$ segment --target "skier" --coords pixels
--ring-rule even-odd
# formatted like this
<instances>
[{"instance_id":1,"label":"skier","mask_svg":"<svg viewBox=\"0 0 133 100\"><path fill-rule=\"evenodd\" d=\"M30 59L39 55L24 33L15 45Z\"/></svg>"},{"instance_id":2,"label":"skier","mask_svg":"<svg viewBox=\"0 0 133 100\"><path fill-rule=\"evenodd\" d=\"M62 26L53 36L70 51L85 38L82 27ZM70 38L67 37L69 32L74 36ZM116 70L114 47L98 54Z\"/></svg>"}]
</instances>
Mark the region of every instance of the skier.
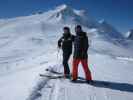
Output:
<instances>
[{"instance_id":1,"label":"skier","mask_svg":"<svg viewBox=\"0 0 133 100\"><path fill-rule=\"evenodd\" d=\"M66 78L70 78L70 71L69 67L68 62L69 59L71 54L72 54L72 44L74 37L71 33L69 27L64 27L63 30L64 31L63 35L58 41L58 47L61 48L62 48L63 54L63 59L64 73L64 77Z\"/></svg>"},{"instance_id":2,"label":"skier","mask_svg":"<svg viewBox=\"0 0 133 100\"><path fill-rule=\"evenodd\" d=\"M86 80L88 83L92 82L92 78L91 73L88 67L88 56L87 51L89 46L88 42L88 38L85 32L83 32L82 27L79 25L78 24L75 28L76 35L74 39L74 49L73 62L72 77L72 81L76 81L78 76L78 64L81 62L82 65L85 73L86 79Z\"/></svg>"}]
</instances>

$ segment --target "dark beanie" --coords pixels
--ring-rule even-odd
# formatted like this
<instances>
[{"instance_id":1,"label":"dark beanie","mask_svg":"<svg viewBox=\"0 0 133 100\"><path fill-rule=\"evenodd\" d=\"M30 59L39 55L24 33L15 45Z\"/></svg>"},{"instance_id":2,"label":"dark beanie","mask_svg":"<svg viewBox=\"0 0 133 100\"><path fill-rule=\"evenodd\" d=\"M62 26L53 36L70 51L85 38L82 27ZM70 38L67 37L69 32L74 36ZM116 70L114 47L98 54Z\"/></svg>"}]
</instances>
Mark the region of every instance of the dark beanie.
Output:
<instances>
[{"instance_id":1,"label":"dark beanie","mask_svg":"<svg viewBox=\"0 0 133 100\"><path fill-rule=\"evenodd\" d=\"M81 25L77 25L76 28L78 28L82 29Z\"/></svg>"},{"instance_id":2,"label":"dark beanie","mask_svg":"<svg viewBox=\"0 0 133 100\"><path fill-rule=\"evenodd\" d=\"M62 29L70 31L69 27L65 27Z\"/></svg>"}]
</instances>

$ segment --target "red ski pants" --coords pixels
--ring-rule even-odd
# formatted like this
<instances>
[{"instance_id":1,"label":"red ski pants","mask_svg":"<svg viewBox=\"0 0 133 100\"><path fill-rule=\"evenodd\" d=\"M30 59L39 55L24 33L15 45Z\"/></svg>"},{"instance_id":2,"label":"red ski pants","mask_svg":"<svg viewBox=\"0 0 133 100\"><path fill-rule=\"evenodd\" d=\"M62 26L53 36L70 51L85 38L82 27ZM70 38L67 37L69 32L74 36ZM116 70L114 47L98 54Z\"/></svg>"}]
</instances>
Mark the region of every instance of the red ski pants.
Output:
<instances>
[{"instance_id":1,"label":"red ski pants","mask_svg":"<svg viewBox=\"0 0 133 100\"><path fill-rule=\"evenodd\" d=\"M91 72L90 71L88 67L88 63L87 59L73 59L73 64L72 75L72 79L75 80L78 78L78 66L81 61L81 65L82 64L85 74L86 78L86 80L92 80Z\"/></svg>"}]
</instances>

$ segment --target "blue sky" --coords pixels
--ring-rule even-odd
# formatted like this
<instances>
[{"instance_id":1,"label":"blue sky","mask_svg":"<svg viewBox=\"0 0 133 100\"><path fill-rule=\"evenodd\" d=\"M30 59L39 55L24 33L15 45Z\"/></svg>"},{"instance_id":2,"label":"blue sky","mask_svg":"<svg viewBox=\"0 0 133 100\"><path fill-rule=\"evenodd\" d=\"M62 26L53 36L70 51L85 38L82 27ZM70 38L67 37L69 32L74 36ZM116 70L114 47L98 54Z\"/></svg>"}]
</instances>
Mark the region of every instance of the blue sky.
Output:
<instances>
[{"instance_id":1,"label":"blue sky","mask_svg":"<svg viewBox=\"0 0 133 100\"><path fill-rule=\"evenodd\" d=\"M132 28L133 30L133 0L0 0L0 18L8 18L12 17L29 15L34 12L39 11L39 10L46 11L50 9L52 9L57 6L61 4L66 4L72 6L73 8L80 9L84 9L93 17L98 20L103 19L104 19L110 23L111 24L115 26L119 31L124 32L125 32Z\"/></svg>"}]
</instances>

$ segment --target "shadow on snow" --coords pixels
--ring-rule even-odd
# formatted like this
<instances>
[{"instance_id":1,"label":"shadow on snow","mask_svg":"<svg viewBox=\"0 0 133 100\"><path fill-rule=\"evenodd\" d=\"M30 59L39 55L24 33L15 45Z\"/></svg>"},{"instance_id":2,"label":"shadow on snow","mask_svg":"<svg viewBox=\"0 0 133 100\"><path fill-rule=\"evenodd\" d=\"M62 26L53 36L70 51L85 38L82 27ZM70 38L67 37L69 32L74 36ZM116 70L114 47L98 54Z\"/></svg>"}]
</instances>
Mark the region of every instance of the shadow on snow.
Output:
<instances>
[{"instance_id":1,"label":"shadow on snow","mask_svg":"<svg viewBox=\"0 0 133 100\"><path fill-rule=\"evenodd\" d=\"M94 79L92 84L89 84L96 87L107 88L109 88L110 89L122 91L127 92L133 92L133 84L125 83L112 82L108 81L95 80ZM74 83L86 83L86 80L84 78L80 77L79 77L77 81Z\"/></svg>"}]
</instances>

